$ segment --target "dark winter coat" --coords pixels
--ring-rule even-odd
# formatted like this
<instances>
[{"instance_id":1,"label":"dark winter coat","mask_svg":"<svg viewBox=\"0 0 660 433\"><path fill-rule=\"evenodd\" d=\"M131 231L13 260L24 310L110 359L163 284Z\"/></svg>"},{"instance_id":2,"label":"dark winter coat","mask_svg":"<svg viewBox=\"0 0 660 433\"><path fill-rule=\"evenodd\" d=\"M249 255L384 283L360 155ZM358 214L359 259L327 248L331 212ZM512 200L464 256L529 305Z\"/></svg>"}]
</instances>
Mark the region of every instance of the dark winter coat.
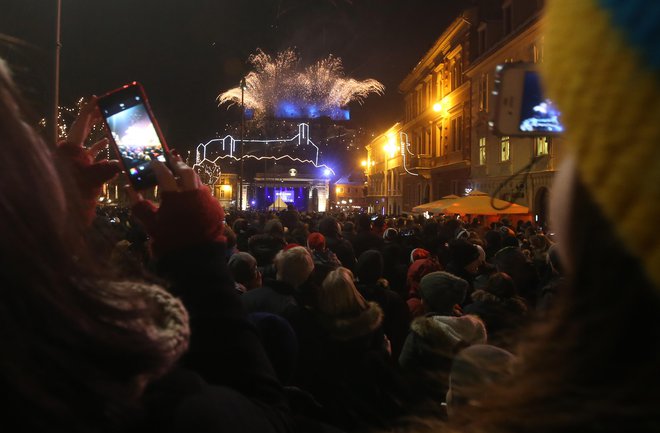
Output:
<instances>
[{"instance_id":1,"label":"dark winter coat","mask_svg":"<svg viewBox=\"0 0 660 433\"><path fill-rule=\"evenodd\" d=\"M375 302L380 306L384 313L383 328L385 335L389 338L391 345L393 358L397 360L408 332L411 321L411 314L405 301L395 292L389 289L386 280L380 280L375 283L369 284L358 283L357 288L366 300Z\"/></svg>"},{"instance_id":2,"label":"dark winter coat","mask_svg":"<svg viewBox=\"0 0 660 433\"><path fill-rule=\"evenodd\" d=\"M226 267L223 244L211 243L175 252L159 260L158 267L160 275L171 283L171 291L181 298L189 313L191 332L189 350L180 363L186 370L175 370L149 387L144 396L147 412L145 422L147 430L168 432L207 431L287 432L292 430L292 423L285 395L260 341L257 330L248 320L239 295L234 289L234 284Z\"/></svg>"},{"instance_id":3,"label":"dark winter coat","mask_svg":"<svg viewBox=\"0 0 660 433\"><path fill-rule=\"evenodd\" d=\"M293 287L286 282L269 279L265 281L262 287L251 290L242 295L241 299L245 308L248 313L265 312L279 315L285 318L293 309L297 309L298 305L296 297L297 293Z\"/></svg>"},{"instance_id":4,"label":"dark winter coat","mask_svg":"<svg viewBox=\"0 0 660 433\"><path fill-rule=\"evenodd\" d=\"M383 313L379 305L370 301L368 309L353 317L325 317L309 309L293 323L300 342L300 353L297 382L300 387L312 393L323 407L325 421L347 430L390 427L395 418L404 413L404 402L408 399L407 387L386 349L384 335L382 331Z\"/></svg>"}]
</instances>

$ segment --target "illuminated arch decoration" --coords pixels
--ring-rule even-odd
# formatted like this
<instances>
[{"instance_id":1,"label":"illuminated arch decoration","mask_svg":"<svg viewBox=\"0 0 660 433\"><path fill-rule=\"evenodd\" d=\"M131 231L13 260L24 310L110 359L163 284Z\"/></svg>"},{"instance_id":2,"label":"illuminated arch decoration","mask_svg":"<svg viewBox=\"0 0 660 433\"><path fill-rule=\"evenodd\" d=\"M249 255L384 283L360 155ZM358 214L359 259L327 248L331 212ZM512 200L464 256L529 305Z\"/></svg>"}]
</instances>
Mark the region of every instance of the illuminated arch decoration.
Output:
<instances>
[{"instance_id":1,"label":"illuminated arch decoration","mask_svg":"<svg viewBox=\"0 0 660 433\"><path fill-rule=\"evenodd\" d=\"M243 143L250 144L261 144L266 145L278 143L283 144L293 144L297 146L311 146L314 150L314 154L313 159L304 159L288 154L276 156L257 156L250 154L236 156L236 145L241 142L230 135L221 138L213 139L205 143L200 143L196 149L196 160L193 166L196 170L205 163L217 165L220 160L230 159L236 161L240 161L244 158L259 161L268 160L275 161L288 160L299 163L311 165L318 169L322 169L326 172L335 175L334 169L324 164L319 164L319 148L311 139L309 135L309 124L301 122L298 126L298 133L294 136L290 138L280 139L245 139ZM222 151L227 152L225 155L221 155L213 159L208 158L209 146L215 146L221 147Z\"/></svg>"}]
</instances>

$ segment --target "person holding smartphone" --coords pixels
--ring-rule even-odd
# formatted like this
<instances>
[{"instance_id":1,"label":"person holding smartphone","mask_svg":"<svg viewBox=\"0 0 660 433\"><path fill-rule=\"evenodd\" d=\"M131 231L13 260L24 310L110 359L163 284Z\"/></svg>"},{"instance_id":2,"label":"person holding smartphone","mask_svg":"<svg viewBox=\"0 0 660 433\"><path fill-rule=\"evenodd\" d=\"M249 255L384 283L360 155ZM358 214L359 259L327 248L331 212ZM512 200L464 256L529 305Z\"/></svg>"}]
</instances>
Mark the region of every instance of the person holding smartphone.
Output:
<instances>
[{"instance_id":1,"label":"person holding smartphone","mask_svg":"<svg viewBox=\"0 0 660 433\"><path fill-rule=\"evenodd\" d=\"M200 183L193 171L177 158L172 158L174 174L162 164L154 163L163 196L161 208L154 208L134 194L138 211L149 228L165 279L187 305L157 284L123 279L97 262L85 242L101 187L120 170L117 162L94 160L107 141L100 142L87 149L82 146L98 113L93 98L70 129L67 142L49 146L29 124L34 124L4 61L0 60L0 142L5 153L0 162L0 280L0 331L4 345L0 355L2 389L7 397L0 410L4 422L18 432L60 431L83 432L145 431L159 425L162 431L239 430L283 432L291 429L285 397L252 326L247 322L224 264L223 210ZM184 363L195 372L177 367L177 361L191 347ZM190 322L187 308L196 314Z\"/></svg>"}]
</instances>

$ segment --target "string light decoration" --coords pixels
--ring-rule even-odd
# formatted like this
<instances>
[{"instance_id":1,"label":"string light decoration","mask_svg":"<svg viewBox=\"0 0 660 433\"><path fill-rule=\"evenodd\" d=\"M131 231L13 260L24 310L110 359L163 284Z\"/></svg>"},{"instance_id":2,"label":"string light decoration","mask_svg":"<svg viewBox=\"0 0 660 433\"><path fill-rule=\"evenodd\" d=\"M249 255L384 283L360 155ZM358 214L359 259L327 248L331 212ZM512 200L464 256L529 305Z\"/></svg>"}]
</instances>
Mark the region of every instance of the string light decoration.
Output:
<instances>
[{"instance_id":1,"label":"string light decoration","mask_svg":"<svg viewBox=\"0 0 660 433\"><path fill-rule=\"evenodd\" d=\"M408 134L404 132L400 132L400 143L401 143L400 147L402 159L402 165L404 169L407 173L416 176L420 175L418 173L414 173L409 170L407 166L407 158L406 160L407 153L414 157L414 153L410 149L411 144L409 140Z\"/></svg>"},{"instance_id":2,"label":"string light decoration","mask_svg":"<svg viewBox=\"0 0 660 433\"><path fill-rule=\"evenodd\" d=\"M298 133L294 136L290 138L278 139L253 139L245 140L245 144L260 144L266 146L275 144L292 145L297 147L302 146L312 146L314 155L312 159L304 159L288 154L277 156L273 155L267 156L258 156L250 154L246 154L238 157L234 155L237 141L233 136L229 135L219 139L213 139L197 146L195 163L192 168L202 175L209 166L214 166L218 167L218 161L229 159L239 162L242 158L260 161L268 160L278 162L276 161L286 160L303 164L309 164L318 169L323 169L327 176L336 174L333 169L324 164L319 164L319 148L311 139L309 135L309 124L301 122L298 126ZM209 158L210 151L209 146L217 146L217 151L228 152L224 155L217 156L214 160Z\"/></svg>"},{"instance_id":3,"label":"string light decoration","mask_svg":"<svg viewBox=\"0 0 660 433\"><path fill-rule=\"evenodd\" d=\"M350 116L345 107L352 102L362 103L367 96L373 93L382 95L385 89L384 85L375 79L356 80L345 76L341 59L332 55L310 66L301 69L299 56L290 48L271 56L260 50L247 59L254 69L245 78L246 86L243 93L245 108L255 112L255 117L294 118L315 118L327 116L335 120L348 120ZM217 97L219 105L225 104L229 106L241 104L241 87L236 87L228 90Z\"/></svg>"}]
</instances>

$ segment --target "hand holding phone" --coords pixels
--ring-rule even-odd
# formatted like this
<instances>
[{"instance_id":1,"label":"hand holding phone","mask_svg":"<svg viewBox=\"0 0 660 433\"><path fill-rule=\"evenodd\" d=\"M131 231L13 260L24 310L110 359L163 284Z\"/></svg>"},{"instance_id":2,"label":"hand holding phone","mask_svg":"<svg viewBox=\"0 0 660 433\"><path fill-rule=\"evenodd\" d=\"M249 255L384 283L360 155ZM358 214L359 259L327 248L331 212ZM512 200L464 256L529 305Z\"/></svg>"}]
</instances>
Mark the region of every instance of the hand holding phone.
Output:
<instances>
[{"instance_id":1,"label":"hand holding phone","mask_svg":"<svg viewBox=\"0 0 660 433\"><path fill-rule=\"evenodd\" d=\"M561 122L561 114L555 104L543 94L541 79L535 63L510 63L498 66L494 92L495 100L495 109L489 125L496 135L505 136L551 136L561 134L564 128Z\"/></svg>"},{"instance_id":2,"label":"hand holding phone","mask_svg":"<svg viewBox=\"0 0 660 433\"><path fill-rule=\"evenodd\" d=\"M99 153L108 146L108 140L104 139L94 144L88 149L83 147L84 143L88 136L92 126L98 119L98 114L96 110L96 97L93 98L83 107L80 114L69 130L66 141L58 143L57 156L63 163L71 168L79 189L81 204L80 211L84 224L90 224L95 216L95 209L103 184L116 176L120 170L118 162L105 160L95 161Z\"/></svg>"},{"instance_id":3,"label":"hand holding phone","mask_svg":"<svg viewBox=\"0 0 660 433\"><path fill-rule=\"evenodd\" d=\"M135 190L142 190L156 185L157 181L151 163L156 160L165 163L168 150L166 143L158 126L143 88L139 83L133 82L99 97L97 103L109 133L110 139L131 184Z\"/></svg>"},{"instance_id":4,"label":"hand holding phone","mask_svg":"<svg viewBox=\"0 0 660 433\"><path fill-rule=\"evenodd\" d=\"M178 155L173 155L171 160L172 172L166 168L164 164L157 160L152 163L153 168L162 196L160 208L155 206L135 191L129 194L133 203L133 211L137 218L141 220L152 238L154 253L158 256L162 256L172 251L192 246L224 241L224 210L217 200L211 195L210 191L200 180L194 170L185 164Z\"/></svg>"}]
</instances>

